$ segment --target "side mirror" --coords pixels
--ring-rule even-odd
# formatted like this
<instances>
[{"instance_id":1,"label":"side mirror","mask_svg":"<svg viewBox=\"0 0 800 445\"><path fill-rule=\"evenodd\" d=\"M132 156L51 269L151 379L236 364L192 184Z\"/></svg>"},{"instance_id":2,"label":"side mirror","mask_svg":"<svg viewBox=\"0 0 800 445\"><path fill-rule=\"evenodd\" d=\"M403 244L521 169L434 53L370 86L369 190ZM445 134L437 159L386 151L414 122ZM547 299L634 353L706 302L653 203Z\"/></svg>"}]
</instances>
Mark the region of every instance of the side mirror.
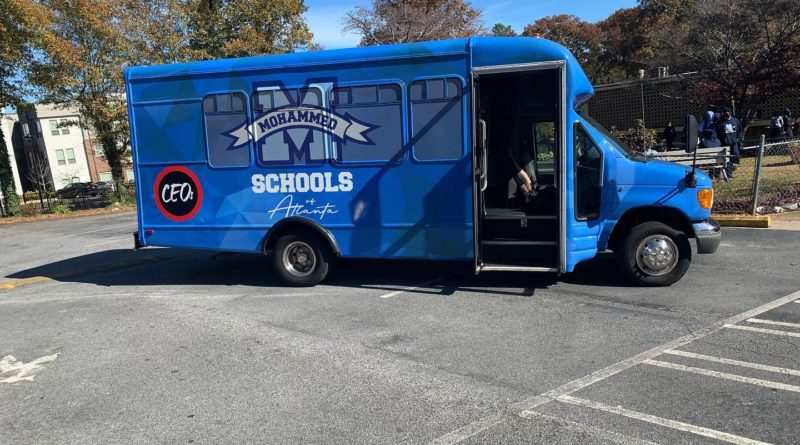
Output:
<instances>
[{"instance_id":1,"label":"side mirror","mask_svg":"<svg viewBox=\"0 0 800 445\"><path fill-rule=\"evenodd\" d=\"M688 114L685 120L684 129L685 151L688 153L692 153L696 151L698 143L698 124L696 119L694 115Z\"/></svg>"}]
</instances>

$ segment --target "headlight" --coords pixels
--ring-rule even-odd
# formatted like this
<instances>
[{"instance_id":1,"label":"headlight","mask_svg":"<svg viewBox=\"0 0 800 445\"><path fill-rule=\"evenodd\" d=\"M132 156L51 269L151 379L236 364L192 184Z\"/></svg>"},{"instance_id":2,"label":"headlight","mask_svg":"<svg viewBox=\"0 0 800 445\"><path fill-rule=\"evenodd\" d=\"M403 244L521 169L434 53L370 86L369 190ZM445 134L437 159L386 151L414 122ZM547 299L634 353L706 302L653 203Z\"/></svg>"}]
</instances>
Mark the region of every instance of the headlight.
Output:
<instances>
[{"instance_id":1,"label":"headlight","mask_svg":"<svg viewBox=\"0 0 800 445\"><path fill-rule=\"evenodd\" d=\"M697 191L697 196L698 202L701 208L706 209L711 209L713 202L713 189L710 188L706 189L702 189Z\"/></svg>"}]
</instances>

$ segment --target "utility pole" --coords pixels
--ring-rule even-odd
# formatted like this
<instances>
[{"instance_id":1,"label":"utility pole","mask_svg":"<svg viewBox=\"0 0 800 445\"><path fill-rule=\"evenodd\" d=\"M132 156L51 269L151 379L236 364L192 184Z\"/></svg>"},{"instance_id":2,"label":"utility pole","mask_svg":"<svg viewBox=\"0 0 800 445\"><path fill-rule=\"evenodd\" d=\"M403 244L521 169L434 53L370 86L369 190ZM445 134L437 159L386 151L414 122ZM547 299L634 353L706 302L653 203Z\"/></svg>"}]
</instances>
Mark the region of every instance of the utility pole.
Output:
<instances>
[{"instance_id":1,"label":"utility pole","mask_svg":"<svg viewBox=\"0 0 800 445\"><path fill-rule=\"evenodd\" d=\"M648 148L643 145L645 145L646 135L645 110L644 95L643 89L645 74L644 68L639 70L640 90L641 103L642 121L642 147L644 151Z\"/></svg>"}]
</instances>

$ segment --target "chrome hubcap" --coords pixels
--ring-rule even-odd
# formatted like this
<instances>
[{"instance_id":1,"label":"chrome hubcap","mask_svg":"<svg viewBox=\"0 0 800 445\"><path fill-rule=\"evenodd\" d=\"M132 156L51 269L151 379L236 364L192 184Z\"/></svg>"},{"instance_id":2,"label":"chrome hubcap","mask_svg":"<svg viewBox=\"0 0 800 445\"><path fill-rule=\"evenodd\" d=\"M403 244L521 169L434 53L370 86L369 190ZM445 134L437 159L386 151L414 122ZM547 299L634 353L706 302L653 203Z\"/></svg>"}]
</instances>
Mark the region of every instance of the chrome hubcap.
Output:
<instances>
[{"instance_id":1,"label":"chrome hubcap","mask_svg":"<svg viewBox=\"0 0 800 445\"><path fill-rule=\"evenodd\" d=\"M640 242L637 248L636 255L636 261L639 268L645 273L651 276L659 276L664 275L672 271L678 262L678 251L677 247L672 239L665 235L651 235Z\"/></svg>"},{"instance_id":2,"label":"chrome hubcap","mask_svg":"<svg viewBox=\"0 0 800 445\"><path fill-rule=\"evenodd\" d=\"M314 270L316 262L316 257L312 248L304 242L300 241L294 241L284 249L282 261L284 268L292 275L298 277L304 277L310 275Z\"/></svg>"}]
</instances>

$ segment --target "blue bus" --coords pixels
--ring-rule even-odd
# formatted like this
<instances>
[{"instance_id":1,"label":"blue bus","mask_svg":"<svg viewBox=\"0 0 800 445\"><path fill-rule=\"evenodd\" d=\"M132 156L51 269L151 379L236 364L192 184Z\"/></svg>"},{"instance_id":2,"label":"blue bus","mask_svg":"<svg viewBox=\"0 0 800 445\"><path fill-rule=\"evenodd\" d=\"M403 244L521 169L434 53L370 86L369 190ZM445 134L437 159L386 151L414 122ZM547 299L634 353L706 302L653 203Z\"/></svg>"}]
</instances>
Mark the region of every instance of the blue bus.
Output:
<instances>
[{"instance_id":1,"label":"blue bus","mask_svg":"<svg viewBox=\"0 0 800 445\"><path fill-rule=\"evenodd\" d=\"M696 253L714 253L721 239L720 227L709 217L713 194L709 176L678 164L647 159L623 146L582 110L594 89L573 55L562 46L541 38L494 38L486 37L128 68L124 73L135 171L138 225L135 247L164 246L271 255L276 274L289 285L313 286L325 278L332 263L339 258L458 260L470 262L475 273L492 270L566 273L605 250L615 251L626 277L640 285L670 285L686 274L694 251L689 238L696 238Z\"/></svg>"}]
</instances>

